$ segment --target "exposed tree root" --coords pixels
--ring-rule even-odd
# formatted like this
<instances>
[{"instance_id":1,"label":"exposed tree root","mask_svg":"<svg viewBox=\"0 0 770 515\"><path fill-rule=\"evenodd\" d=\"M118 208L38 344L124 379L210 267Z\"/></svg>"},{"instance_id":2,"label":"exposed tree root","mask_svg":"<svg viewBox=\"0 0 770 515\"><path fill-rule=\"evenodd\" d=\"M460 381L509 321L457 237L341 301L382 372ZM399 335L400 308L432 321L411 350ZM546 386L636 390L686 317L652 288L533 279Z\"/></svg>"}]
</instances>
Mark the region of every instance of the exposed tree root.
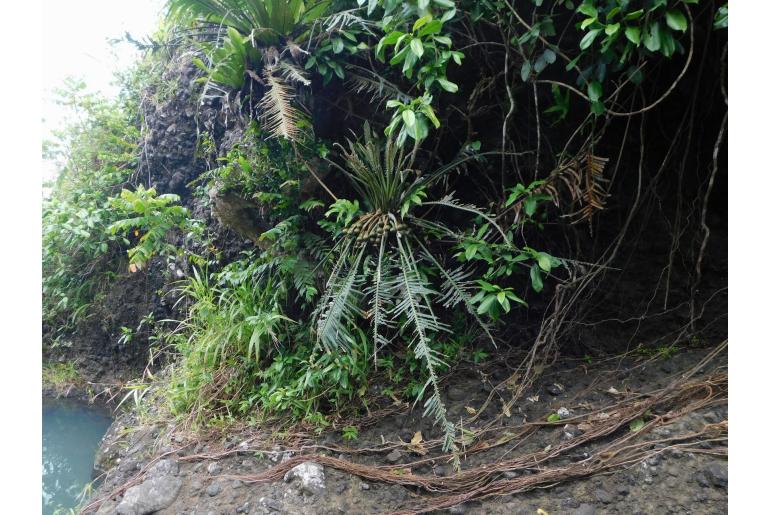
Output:
<instances>
[{"instance_id":1,"label":"exposed tree root","mask_svg":"<svg viewBox=\"0 0 770 515\"><path fill-rule=\"evenodd\" d=\"M686 381L704 365L701 363L679 381L675 381L667 387L648 394L635 396L603 410L559 422L583 422L589 426L585 433L573 439L537 452L463 471L449 477L414 475L409 468L416 463L396 466L369 466L319 454L312 454L295 456L260 474L247 476L227 476L247 482L277 481L291 468L305 461L312 461L374 481L415 487L427 492L442 494L427 500L424 504L397 512L401 514L415 514L448 507L475 499L522 492L538 487L550 486L566 480L610 471L636 463L654 454L675 448L694 447L704 440L717 441L726 439L727 422L708 425L701 431L662 440L640 441L642 436L654 428L668 423L692 411L724 402L727 394L727 374L717 373L696 381ZM612 435L619 435L606 443L590 457L570 465L547 467L548 462L563 456L569 451ZM478 442L469 452L477 452L509 442L514 436L505 436L501 439ZM630 432L626 429L631 421L646 415L653 417L640 431ZM509 479L501 479L502 472L526 470L534 472L530 475ZM553 424L541 422L526 425L518 437L541 426ZM709 452L726 455L726 450Z\"/></svg>"}]
</instances>

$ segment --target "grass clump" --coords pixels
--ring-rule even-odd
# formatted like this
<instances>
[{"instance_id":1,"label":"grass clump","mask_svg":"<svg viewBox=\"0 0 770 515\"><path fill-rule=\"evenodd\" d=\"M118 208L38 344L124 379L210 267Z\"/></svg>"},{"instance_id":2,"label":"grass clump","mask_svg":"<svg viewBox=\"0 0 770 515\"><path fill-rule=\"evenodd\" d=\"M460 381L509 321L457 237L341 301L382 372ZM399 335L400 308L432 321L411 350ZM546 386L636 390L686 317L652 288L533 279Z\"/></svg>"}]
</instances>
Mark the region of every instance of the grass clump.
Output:
<instances>
[{"instance_id":1,"label":"grass clump","mask_svg":"<svg viewBox=\"0 0 770 515\"><path fill-rule=\"evenodd\" d=\"M42 383L44 390L50 390L57 396L66 396L74 389L83 385L84 381L74 361L66 361L68 362L51 363L45 364L42 369Z\"/></svg>"}]
</instances>

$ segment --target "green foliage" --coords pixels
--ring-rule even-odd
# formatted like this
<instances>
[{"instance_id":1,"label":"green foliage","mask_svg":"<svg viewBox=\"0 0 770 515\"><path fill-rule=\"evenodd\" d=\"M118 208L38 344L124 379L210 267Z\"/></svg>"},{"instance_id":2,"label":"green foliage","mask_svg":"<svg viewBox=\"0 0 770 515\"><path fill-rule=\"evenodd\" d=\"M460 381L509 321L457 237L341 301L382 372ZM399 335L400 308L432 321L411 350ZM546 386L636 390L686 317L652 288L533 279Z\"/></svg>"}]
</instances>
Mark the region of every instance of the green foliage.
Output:
<instances>
[{"instance_id":1,"label":"green foliage","mask_svg":"<svg viewBox=\"0 0 770 515\"><path fill-rule=\"evenodd\" d=\"M307 38L310 24L325 12L329 4L329 0L305 4L302 0L263 0L252 2L243 2L236 0L169 0L167 4L171 16L181 25L200 25L218 30L204 33L207 41L195 44L203 50L207 63L197 56L194 61L207 75L204 80L240 90L248 76L267 87L259 104L263 125L270 134L292 140L299 139L303 127L302 114L293 104L295 96L294 86L307 86L311 83L302 66L303 51L299 45Z\"/></svg>"},{"instance_id":2,"label":"green foliage","mask_svg":"<svg viewBox=\"0 0 770 515\"><path fill-rule=\"evenodd\" d=\"M118 254L120 240L105 229L117 219L116 213L109 208L108 199L121 189L135 165L139 132L133 111L120 102L114 102L86 92L84 83L68 81L65 89L59 92L59 103L70 109L73 116L66 127L55 134L56 140L44 143L44 155L56 165L59 171L56 181L49 185L50 193L43 201L42 232L43 319L59 331L64 331L88 315L89 306L110 281L115 269L112 263Z\"/></svg>"},{"instance_id":3,"label":"green foliage","mask_svg":"<svg viewBox=\"0 0 770 515\"><path fill-rule=\"evenodd\" d=\"M389 136L395 131L401 128L396 139L397 146L402 146L406 140L407 136L418 142L427 137L431 123L435 129L441 125L431 106L432 100L432 95L425 94L412 100L408 103L401 102L400 100L388 100L386 106L396 110L390 123L385 130L385 134Z\"/></svg>"},{"instance_id":4,"label":"green foliage","mask_svg":"<svg viewBox=\"0 0 770 515\"><path fill-rule=\"evenodd\" d=\"M574 142L592 146L568 162L576 148L559 149L545 126L569 121L574 98L585 100L596 116L624 100L617 87L640 85L645 72L681 51L694 28L686 0L603 0L540 2L421 0L357 0L358 9L350 2L286 0L168 0L169 19L158 35L158 48L185 47L204 74L202 100L213 97L242 100L241 119L257 113L240 141L228 145L227 155L217 155L220 131L209 126L196 152L212 167L198 178L196 194L206 202L206 191L231 192L252 202L259 213L257 245L233 263L210 261L211 269L191 254L197 267L181 288L182 323L170 333L149 317L136 327L120 327L120 343L128 346L143 329L179 353L162 392L173 413L206 424L222 424L236 417L252 422L283 413L316 426L341 428L344 439L357 439L359 429L332 421L330 409L345 414L366 403L368 387L375 378L387 381L382 395L424 403L424 413L442 426L445 450L455 450L456 431L441 399L439 376L461 360L479 363L492 354L494 322L511 323L532 292L544 292L548 276L568 262L545 251L554 239L544 231L557 222L551 206L559 204L554 176L566 185L582 219L603 205L602 170L607 160L593 155L592 118L573 133ZM88 314L88 307L124 264L127 246L129 271L141 270L155 256L175 256L205 229L179 204L180 198L140 186L127 190L136 163L140 99L160 104L175 96L178 84L165 80L164 63L156 54L122 79L131 85L115 103L86 94L75 83L63 101L80 112L79 119L44 152L61 163L62 172L43 208L44 319L60 329ZM320 115L309 92L313 77L377 98L377 106L359 113L357 100L332 106L384 129L387 142L378 141L368 123L333 160L335 174L315 167L331 154L326 143L313 139L310 112ZM554 103L520 102L521 95L546 83ZM123 398L139 404L155 389L137 381ZM469 185L462 198L481 198L487 210L456 200L449 191ZM461 70L482 71L476 83L457 72L467 55L481 58ZM335 202L312 197L311 173ZM479 126L492 118L499 104L506 119L502 127ZM713 27L727 28L727 4L718 9ZM674 350L640 349L639 354L668 356ZM525 118L542 106L546 123ZM457 159L447 162L447 149L460 148ZM536 150L519 147L532 141L536 129ZM504 151L479 153L483 144ZM435 146L420 148L430 135ZM51 377L70 372L51 369ZM470 170L472 160L485 166Z\"/></svg>"},{"instance_id":5,"label":"green foliage","mask_svg":"<svg viewBox=\"0 0 770 515\"><path fill-rule=\"evenodd\" d=\"M369 368L365 358L370 352L369 343L362 334L354 341L349 353L342 355L319 354L309 345L300 342L307 341L307 327L296 323L283 313L289 298L308 299L307 287L288 288L298 280L289 276L299 274L302 269L294 263L285 267L265 259L250 256L245 260L234 262L218 273L208 276L195 273L182 291L190 303L189 315L174 338L181 359L173 371L169 397L174 412L183 414L192 412L202 422L211 421L216 415L256 417L279 413L288 413L297 418L308 418L319 422L318 410L323 406L341 408L354 397L360 397L365 393Z\"/></svg>"},{"instance_id":6,"label":"green foliage","mask_svg":"<svg viewBox=\"0 0 770 515\"><path fill-rule=\"evenodd\" d=\"M435 344L436 334L448 332L449 326L435 315L435 305L451 308L461 303L492 338L490 333L473 308L467 279L470 272L443 264L430 250L431 245L442 238L453 238L456 234L444 226L419 218L413 207L428 204L420 193L434 181L469 158L462 158L426 175L408 167L403 153L391 138L383 145L375 139L369 127L365 125L363 141L349 143L348 149L343 149L344 165L334 165L347 175L360 196L365 210L345 210L345 226L336 236L336 247L328 259L335 263L315 315L315 329L318 345L329 354L349 349L362 319L370 320L375 351L389 346L396 335L408 338L410 351L421 362L427 377L417 396L421 400L429 387L431 391L425 401L425 415L434 417L444 432L444 447L449 449L454 447L454 426L447 418L438 387L438 370L447 365ZM485 217L475 206L460 205L448 197L434 203ZM331 210L338 218L341 210ZM440 277L438 284L430 275Z\"/></svg>"},{"instance_id":7,"label":"green foliage","mask_svg":"<svg viewBox=\"0 0 770 515\"><path fill-rule=\"evenodd\" d=\"M642 6L622 0L588 0L577 6L577 12L585 17L579 22L579 28L585 32L579 44L580 50L584 52L570 64L583 63L580 80L587 88L593 112L601 115L604 111L602 84L606 80L607 70L625 70L630 80L638 83L642 78L642 72L637 66L629 64L635 54L659 53L668 58L672 57L675 52L684 53L684 48L676 35L686 32L689 28L686 4L696 4L699 0L647 0ZM598 57L591 54L598 49Z\"/></svg>"},{"instance_id":8,"label":"green foliage","mask_svg":"<svg viewBox=\"0 0 770 515\"><path fill-rule=\"evenodd\" d=\"M449 36L442 34L443 23L454 16L454 7L438 20L429 12L414 21L410 30L404 32L395 29L406 22L398 16L383 21L383 28L387 33L379 42L376 49L376 57L385 62L386 51L392 47L392 56L388 62L391 67L401 65L401 71L406 78L411 79L416 70L416 84L427 92L436 83L443 89L451 93L457 92L458 86L446 78L446 69L450 60L461 66L464 56L462 52L451 50L452 41ZM408 20L408 14L403 16Z\"/></svg>"},{"instance_id":9,"label":"green foliage","mask_svg":"<svg viewBox=\"0 0 770 515\"><path fill-rule=\"evenodd\" d=\"M297 205L301 180L308 176L306 161L315 157L324 157L328 151L323 143L307 143L298 154L287 141L271 139L268 134L256 123L252 122L242 137L226 155L216 159L219 165L213 168L201 176L197 181L208 181L209 185L214 185L221 191L234 191L247 198L253 198L270 205L276 215L283 217L290 216L298 213Z\"/></svg>"},{"instance_id":10,"label":"green foliage","mask_svg":"<svg viewBox=\"0 0 770 515\"><path fill-rule=\"evenodd\" d=\"M727 29L728 25L728 5L726 2L724 5L720 6L715 15L714 23L713 25L714 29Z\"/></svg>"},{"instance_id":11,"label":"green foliage","mask_svg":"<svg viewBox=\"0 0 770 515\"><path fill-rule=\"evenodd\" d=\"M358 429L354 426L346 426L342 428L342 437L347 440L354 440L358 439Z\"/></svg>"},{"instance_id":12,"label":"green foliage","mask_svg":"<svg viewBox=\"0 0 770 515\"><path fill-rule=\"evenodd\" d=\"M143 269L155 255L165 256L179 254L177 247L166 241L171 230L191 230L193 234L200 234L200 226L188 218L188 213L186 208L174 204L180 201L178 195L170 194L157 195L155 188L146 189L141 185L134 191L123 189L119 197L110 199L110 206L118 216L130 216L130 218L123 218L113 222L107 229L113 235L119 234L125 237L134 235L135 243L128 251L129 269L132 272Z\"/></svg>"},{"instance_id":13,"label":"green foliage","mask_svg":"<svg viewBox=\"0 0 770 515\"><path fill-rule=\"evenodd\" d=\"M392 69L400 69L400 75L414 84L422 93L419 97L409 102L396 98L389 99L388 108L396 108L386 131L387 136L404 123L397 139L398 146L402 146L408 136L418 142L428 135L430 123L437 129L440 123L431 106L433 94L442 91L457 93L458 85L447 78L447 68L451 61L460 66L464 57L464 53L452 49L452 37L446 30L446 24L456 17L455 1L449 0L422 0L414 2L402 2L391 0L368 0L367 15L372 15L378 6L382 7L382 16L379 23L384 33L376 46L375 55L379 61L386 62ZM366 4L367 0L358 0L359 5Z\"/></svg>"},{"instance_id":14,"label":"green foliage","mask_svg":"<svg viewBox=\"0 0 770 515\"><path fill-rule=\"evenodd\" d=\"M45 364L42 369L42 383L44 387L51 389L59 395L67 394L68 390L83 383L83 380L79 372L75 363L71 361L55 363Z\"/></svg>"},{"instance_id":15,"label":"green foliage","mask_svg":"<svg viewBox=\"0 0 770 515\"><path fill-rule=\"evenodd\" d=\"M506 281L529 268L529 281L534 292L541 292L544 286L541 272L549 273L562 264L560 260L550 255L527 246L519 249L508 243L496 243L490 241L489 236L493 231L489 223L484 223L476 229L465 234L457 243L455 258L462 263L476 263L486 268L481 277L476 280L479 290L470 300L474 304L478 304L478 314L487 316L497 321L503 313L509 313L513 305L518 304L526 307L527 303L518 295L514 287L500 285L499 281ZM550 200L550 196L536 191L543 181L537 181L525 187L519 183L512 189L504 206L508 207L517 202L522 202L524 218L512 227L507 237L510 241L514 231L532 222L539 205Z\"/></svg>"}]
</instances>

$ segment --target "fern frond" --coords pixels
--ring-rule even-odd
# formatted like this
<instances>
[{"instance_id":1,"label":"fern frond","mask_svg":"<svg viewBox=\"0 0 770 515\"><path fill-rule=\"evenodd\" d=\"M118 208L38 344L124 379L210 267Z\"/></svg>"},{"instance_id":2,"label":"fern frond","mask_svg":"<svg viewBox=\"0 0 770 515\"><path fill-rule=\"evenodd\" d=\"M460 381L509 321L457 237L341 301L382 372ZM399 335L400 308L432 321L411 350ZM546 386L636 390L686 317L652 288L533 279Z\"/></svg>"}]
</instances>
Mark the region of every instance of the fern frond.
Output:
<instances>
[{"instance_id":1,"label":"fern frond","mask_svg":"<svg viewBox=\"0 0 770 515\"><path fill-rule=\"evenodd\" d=\"M274 67L266 67L263 74L267 89L263 97L258 104L262 112L261 117L264 128L270 133L270 137L280 136L290 140L296 140L300 135L300 130L297 124L300 116L298 110L291 104L295 96L293 89L282 77L272 72Z\"/></svg>"},{"instance_id":2,"label":"fern frond","mask_svg":"<svg viewBox=\"0 0 770 515\"><path fill-rule=\"evenodd\" d=\"M575 224L588 219L590 229L591 219L596 212L604 209L609 195L604 186L609 181L602 175L608 159L600 157L586 151L572 158L563 165L552 171L542 184L532 190L531 195L538 194L546 194L550 196L554 203L558 208L563 196L567 196L570 202L579 206L578 210L561 216L573 219L571 223ZM523 197L510 207L514 214L514 224L520 221L523 202L527 197Z\"/></svg>"},{"instance_id":3,"label":"fern frond","mask_svg":"<svg viewBox=\"0 0 770 515\"><path fill-rule=\"evenodd\" d=\"M609 195L604 186L608 180L603 177L603 171L608 159L595 156L590 152L586 152L572 160L565 166L562 178L569 177L566 182L572 197L581 207L578 211L564 215L568 217L575 217L573 223L591 219L595 212L605 208L606 199Z\"/></svg>"}]
</instances>

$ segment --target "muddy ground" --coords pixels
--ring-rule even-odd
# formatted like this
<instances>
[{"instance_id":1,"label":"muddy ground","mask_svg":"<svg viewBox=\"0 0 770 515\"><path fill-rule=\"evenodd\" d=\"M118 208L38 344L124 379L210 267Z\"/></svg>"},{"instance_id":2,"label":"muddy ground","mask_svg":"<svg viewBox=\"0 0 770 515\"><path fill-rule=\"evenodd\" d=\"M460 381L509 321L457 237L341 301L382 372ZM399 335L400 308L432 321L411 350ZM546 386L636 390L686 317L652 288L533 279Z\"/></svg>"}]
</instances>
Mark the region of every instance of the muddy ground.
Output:
<instances>
[{"instance_id":1,"label":"muddy ground","mask_svg":"<svg viewBox=\"0 0 770 515\"><path fill-rule=\"evenodd\" d=\"M290 465L304 461L296 455L314 454L425 477L450 478L455 472L437 446L429 442L440 435L422 415L420 407L391 406L395 412L361 428L357 440L343 439L340 430L326 432L318 437L277 443L252 429L228 430L226 436L197 441L171 427L137 426L134 414L119 417L106 437L98 462L107 471L105 481L92 500L103 499L97 513L157 513L167 515L238 514L347 514L390 513L423 506L438 498L419 488L367 479L327 466L302 470L283 479L286 459ZM542 482L530 491L471 500L433 513L505 514L567 513L680 514L727 513L727 400L725 395L701 408L632 435L631 425L625 423L612 433L566 451L539 465L491 473L489 481L513 480L563 468L588 467L609 442L629 435L634 441L668 440L724 422L722 435L697 443L684 439L681 445L650 444L646 459L618 467L615 471L561 482ZM452 375L443 385L450 417L465 424L464 429L478 432L499 416L497 435L512 435L528 429L526 436L463 457L460 464L464 472L555 447L578 437L586 429L579 416L589 413L615 417L611 407L666 386L691 370L690 382L728 371L726 350L698 369L697 365L712 349L701 348L655 357L635 355L603 360L563 360L552 368L506 413L493 386L502 382L508 372L499 366L483 369L469 367ZM576 423L556 422L549 425L534 425L564 407ZM279 480L251 483L257 474L278 470ZM493 400L475 421L467 421L493 392ZM666 412L665 408L647 413L645 424ZM411 443L419 430L424 442Z\"/></svg>"}]
</instances>

